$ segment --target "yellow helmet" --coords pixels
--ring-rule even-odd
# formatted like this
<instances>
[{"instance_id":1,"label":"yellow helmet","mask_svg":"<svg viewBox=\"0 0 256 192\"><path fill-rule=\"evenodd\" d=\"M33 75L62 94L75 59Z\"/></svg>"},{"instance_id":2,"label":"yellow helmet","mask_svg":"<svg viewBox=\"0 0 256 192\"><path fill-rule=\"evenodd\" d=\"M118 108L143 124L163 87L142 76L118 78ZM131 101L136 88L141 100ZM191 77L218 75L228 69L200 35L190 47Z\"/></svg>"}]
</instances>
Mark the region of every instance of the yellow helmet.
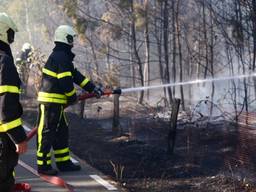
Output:
<instances>
[{"instance_id":1,"label":"yellow helmet","mask_svg":"<svg viewBox=\"0 0 256 192\"><path fill-rule=\"evenodd\" d=\"M15 31L16 32L18 32L17 26L16 25L12 19L5 13L0 13L0 40L8 44L11 44L14 40Z\"/></svg>"},{"instance_id":2,"label":"yellow helmet","mask_svg":"<svg viewBox=\"0 0 256 192\"><path fill-rule=\"evenodd\" d=\"M55 42L60 42L65 43L69 45L73 45L74 37L77 35L73 28L74 27L72 27L68 25L60 25L55 31L54 43Z\"/></svg>"}]
</instances>

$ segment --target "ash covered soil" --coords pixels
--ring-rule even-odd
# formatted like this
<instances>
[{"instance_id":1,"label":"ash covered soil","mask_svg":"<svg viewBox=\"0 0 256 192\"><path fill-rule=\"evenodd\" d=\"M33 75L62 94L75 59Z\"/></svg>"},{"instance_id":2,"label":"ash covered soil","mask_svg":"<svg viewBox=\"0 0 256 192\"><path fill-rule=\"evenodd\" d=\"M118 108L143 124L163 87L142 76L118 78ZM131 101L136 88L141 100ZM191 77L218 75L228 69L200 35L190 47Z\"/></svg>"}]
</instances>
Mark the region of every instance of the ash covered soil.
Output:
<instances>
[{"instance_id":1,"label":"ash covered soil","mask_svg":"<svg viewBox=\"0 0 256 192\"><path fill-rule=\"evenodd\" d=\"M169 127L169 122L165 119L159 117L166 109L144 105L138 105L134 99L127 97L120 97L120 132L117 134L112 132L112 123L113 105L112 98L108 98L97 100L92 99L87 101L85 113L86 118L81 119L78 114L81 105L70 107L66 110L69 121L70 133L70 147L73 152L92 166L119 182L125 191L136 192L226 192L256 192L255 177L255 172L256 156L254 151L256 143L256 135L248 130L221 119L210 122L203 118L193 123L189 122L184 114L179 115L176 145L173 155L167 152L167 135ZM35 125L37 113L37 102L31 99L23 99L24 114L23 119L32 126Z\"/></svg>"}]
</instances>

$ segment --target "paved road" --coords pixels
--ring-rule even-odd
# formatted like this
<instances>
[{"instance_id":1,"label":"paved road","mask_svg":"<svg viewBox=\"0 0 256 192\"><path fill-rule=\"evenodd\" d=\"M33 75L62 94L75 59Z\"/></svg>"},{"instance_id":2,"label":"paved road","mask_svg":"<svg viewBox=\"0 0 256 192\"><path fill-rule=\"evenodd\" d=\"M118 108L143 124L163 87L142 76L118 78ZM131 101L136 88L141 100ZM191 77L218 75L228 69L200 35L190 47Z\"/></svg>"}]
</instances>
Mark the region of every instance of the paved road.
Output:
<instances>
[{"instance_id":1,"label":"paved road","mask_svg":"<svg viewBox=\"0 0 256 192\"><path fill-rule=\"evenodd\" d=\"M59 173L58 176L65 180L69 184L73 186L75 192L107 192L112 191L119 192L118 188L115 183L105 176L98 171L91 167L85 162L72 155L74 159L79 161L81 166L82 166L82 170L77 172L67 173ZM42 180L41 179L25 169L20 165L18 165L15 170L16 170L16 182L25 182L29 183L32 187L32 192L66 192L69 190L59 187L55 186ZM29 142L29 148L28 152L20 157L20 160L35 169L36 167L36 152L35 137ZM28 130L28 125L24 127Z\"/></svg>"}]
</instances>

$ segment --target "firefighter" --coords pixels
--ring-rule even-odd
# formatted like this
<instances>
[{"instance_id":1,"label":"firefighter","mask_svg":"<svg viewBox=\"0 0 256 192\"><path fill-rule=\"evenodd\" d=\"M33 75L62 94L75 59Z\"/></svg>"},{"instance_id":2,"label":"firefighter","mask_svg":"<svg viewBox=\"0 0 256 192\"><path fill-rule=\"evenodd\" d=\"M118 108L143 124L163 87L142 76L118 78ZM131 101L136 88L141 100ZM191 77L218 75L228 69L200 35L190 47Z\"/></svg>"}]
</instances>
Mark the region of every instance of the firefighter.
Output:
<instances>
[{"instance_id":1,"label":"firefighter","mask_svg":"<svg viewBox=\"0 0 256 192\"><path fill-rule=\"evenodd\" d=\"M86 91L95 93L100 97L103 93L101 89L93 84L91 80L85 77L75 68L74 69L73 61L75 54L71 51L76 34L73 28L67 25L61 25L56 29L54 43L55 41L55 46L45 65L42 70L43 74L41 86L38 96L39 106L39 115L37 141L37 161L38 173L49 175L57 175L57 170L53 169L51 165L51 148L53 148L53 153L55 157L55 162L59 171L76 171L81 169L80 165L73 164L70 158L68 142L68 127L65 116L64 110L65 106L73 104L77 101L76 90L73 83L78 85Z\"/></svg>"},{"instance_id":2,"label":"firefighter","mask_svg":"<svg viewBox=\"0 0 256 192\"><path fill-rule=\"evenodd\" d=\"M22 114L22 108L19 100L20 86L21 82L18 75L14 62L10 45L14 40L15 32L17 32L17 28L15 24L11 18L5 13L0 13L0 191L7 192L13 191L14 183L14 179L13 175L14 171L14 168L17 164L18 158L18 154L21 154L27 151L26 135L20 118Z\"/></svg>"},{"instance_id":3,"label":"firefighter","mask_svg":"<svg viewBox=\"0 0 256 192\"><path fill-rule=\"evenodd\" d=\"M17 58L16 59L16 64L17 70L21 79L23 84L26 85L27 83L29 72L31 60L31 56L33 49L32 45L31 44L26 42L26 43L23 44L21 52Z\"/></svg>"}]
</instances>

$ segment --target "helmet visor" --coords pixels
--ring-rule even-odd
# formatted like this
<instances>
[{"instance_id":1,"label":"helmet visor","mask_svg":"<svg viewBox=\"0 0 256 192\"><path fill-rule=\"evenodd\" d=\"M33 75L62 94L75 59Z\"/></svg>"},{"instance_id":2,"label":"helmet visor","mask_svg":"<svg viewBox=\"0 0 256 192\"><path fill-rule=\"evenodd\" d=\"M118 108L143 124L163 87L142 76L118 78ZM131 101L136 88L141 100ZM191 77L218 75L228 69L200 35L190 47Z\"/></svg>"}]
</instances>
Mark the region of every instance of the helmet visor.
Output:
<instances>
[{"instance_id":1,"label":"helmet visor","mask_svg":"<svg viewBox=\"0 0 256 192\"><path fill-rule=\"evenodd\" d=\"M7 30L7 36L8 40L7 38L9 44L13 43L14 42L15 34L14 30L10 28Z\"/></svg>"},{"instance_id":2,"label":"helmet visor","mask_svg":"<svg viewBox=\"0 0 256 192\"><path fill-rule=\"evenodd\" d=\"M67 41L69 44L73 44L74 43L74 39L76 35L73 36L69 34L66 36Z\"/></svg>"}]
</instances>

